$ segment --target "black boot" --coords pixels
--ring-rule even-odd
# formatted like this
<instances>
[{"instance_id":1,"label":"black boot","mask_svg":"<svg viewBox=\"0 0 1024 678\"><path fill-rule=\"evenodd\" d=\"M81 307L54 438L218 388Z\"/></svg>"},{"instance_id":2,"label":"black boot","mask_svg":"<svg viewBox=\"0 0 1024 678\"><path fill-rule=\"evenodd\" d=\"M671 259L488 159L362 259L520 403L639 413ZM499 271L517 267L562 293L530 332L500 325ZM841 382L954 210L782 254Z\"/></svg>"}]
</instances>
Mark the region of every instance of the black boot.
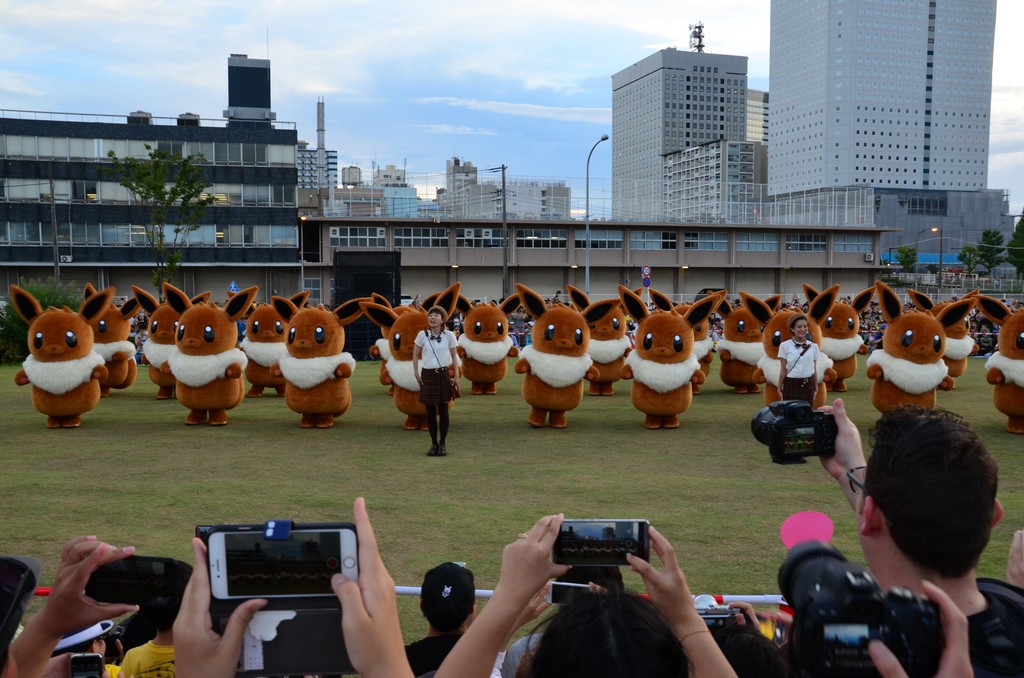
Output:
<instances>
[{"instance_id":1,"label":"black boot","mask_svg":"<svg viewBox=\"0 0 1024 678\"><path fill-rule=\"evenodd\" d=\"M427 456L439 456L439 447L437 443L432 443L427 453Z\"/></svg>"}]
</instances>

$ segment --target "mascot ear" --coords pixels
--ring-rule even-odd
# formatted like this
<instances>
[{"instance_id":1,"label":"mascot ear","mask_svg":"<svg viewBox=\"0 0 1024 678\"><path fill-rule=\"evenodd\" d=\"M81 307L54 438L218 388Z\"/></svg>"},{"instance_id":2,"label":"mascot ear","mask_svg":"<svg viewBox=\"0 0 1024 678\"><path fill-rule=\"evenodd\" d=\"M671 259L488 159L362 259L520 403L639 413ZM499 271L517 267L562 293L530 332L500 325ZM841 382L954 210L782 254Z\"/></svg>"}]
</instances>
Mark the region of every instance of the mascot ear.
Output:
<instances>
[{"instance_id":1,"label":"mascot ear","mask_svg":"<svg viewBox=\"0 0 1024 678\"><path fill-rule=\"evenodd\" d=\"M30 325L43 311L38 301L27 291L13 284L9 287L12 300L16 308L18 313L25 322Z\"/></svg>"},{"instance_id":2,"label":"mascot ear","mask_svg":"<svg viewBox=\"0 0 1024 678\"><path fill-rule=\"evenodd\" d=\"M816 322L821 323L828 315L838 297L840 285L833 285L819 294L810 302L809 309L809 314Z\"/></svg>"},{"instance_id":3,"label":"mascot ear","mask_svg":"<svg viewBox=\"0 0 1024 678\"><path fill-rule=\"evenodd\" d=\"M398 318L398 314L389 306L364 301L360 301L359 305L362 311L370 321L384 329L390 329Z\"/></svg>"},{"instance_id":4,"label":"mascot ear","mask_svg":"<svg viewBox=\"0 0 1024 678\"><path fill-rule=\"evenodd\" d=\"M908 294L911 298L914 304L919 310L931 312L935 305L928 295L925 294L916 290L912 289L908 290Z\"/></svg>"},{"instance_id":5,"label":"mascot ear","mask_svg":"<svg viewBox=\"0 0 1024 678\"><path fill-rule=\"evenodd\" d=\"M588 324L598 322L616 312L621 303L619 299L611 298L597 301L589 305L580 311Z\"/></svg>"},{"instance_id":6,"label":"mascot ear","mask_svg":"<svg viewBox=\"0 0 1024 678\"><path fill-rule=\"evenodd\" d=\"M674 306L668 296L652 288L650 291L651 298L657 308L663 311L672 311Z\"/></svg>"},{"instance_id":7,"label":"mascot ear","mask_svg":"<svg viewBox=\"0 0 1024 678\"><path fill-rule=\"evenodd\" d=\"M120 307L119 311L122 318L128 318L136 313L140 305L138 300L134 296L127 299L125 303Z\"/></svg>"},{"instance_id":8,"label":"mascot ear","mask_svg":"<svg viewBox=\"0 0 1024 678\"><path fill-rule=\"evenodd\" d=\"M774 312L780 309L781 305L781 295L772 295L764 300L770 309Z\"/></svg>"},{"instance_id":9,"label":"mascot ear","mask_svg":"<svg viewBox=\"0 0 1024 678\"><path fill-rule=\"evenodd\" d=\"M943 326L947 328L952 327L963 321L974 305L975 301L974 297L968 297L948 305L939 312L936 317Z\"/></svg>"},{"instance_id":10,"label":"mascot ear","mask_svg":"<svg viewBox=\"0 0 1024 678\"><path fill-rule=\"evenodd\" d=\"M432 305L438 305L445 309L448 317L450 318L456 309L461 286L461 282L456 282L438 294L436 299ZM429 309L429 306L424 307Z\"/></svg>"},{"instance_id":11,"label":"mascot ear","mask_svg":"<svg viewBox=\"0 0 1024 678\"><path fill-rule=\"evenodd\" d=\"M803 288L806 299L809 304L811 302L818 296L819 292L815 288L808 284L804 283Z\"/></svg>"},{"instance_id":12,"label":"mascot ear","mask_svg":"<svg viewBox=\"0 0 1024 678\"><path fill-rule=\"evenodd\" d=\"M982 314L989 320L998 325L1003 325L1011 314L1009 308L1000 301L994 298L983 295L976 297L976 302Z\"/></svg>"},{"instance_id":13,"label":"mascot ear","mask_svg":"<svg viewBox=\"0 0 1024 678\"><path fill-rule=\"evenodd\" d=\"M360 304L366 301L363 299L352 299L338 306L333 312L342 326L346 326L359 318L363 312Z\"/></svg>"},{"instance_id":14,"label":"mascot ear","mask_svg":"<svg viewBox=\"0 0 1024 678\"><path fill-rule=\"evenodd\" d=\"M135 297L144 310L150 315L159 307L159 302L153 295L139 287L132 285L132 289Z\"/></svg>"},{"instance_id":15,"label":"mascot ear","mask_svg":"<svg viewBox=\"0 0 1024 678\"><path fill-rule=\"evenodd\" d=\"M538 318L545 312L547 308L543 298L533 290L518 282L516 286L520 296L521 304L526 310L529 315L534 318Z\"/></svg>"},{"instance_id":16,"label":"mascot ear","mask_svg":"<svg viewBox=\"0 0 1024 678\"><path fill-rule=\"evenodd\" d=\"M868 307L875 293L875 288L871 287L861 292L854 297L852 305L855 310L859 313Z\"/></svg>"},{"instance_id":17,"label":"mascot ear","mask_svg":"<svg viewBox=\"0 0 1024 678\"><path fill-rule=\"evenodd\" d=\"M733 309L728 299L724 298L717 308L717 313L724 319L728 317L732 313Z\"/></svg>"},{"instance_id":18,"label":"mascot ear","mask_svg":"<svg viewBox=\"0 0 1024 678\"><path fill-rule=\"evenodd\" d=\"M252 286L237 293L229 299L224 309L230 320L234 321L242 317L249 311L258 292L258 286Z\"/></svg>"},{"instance_id":19,"label":"mascot ear","mask_svg":"<svg viewBox=\"0 0 1024 678\"><path fill-rule=\"evenodd\" d=\"M306 304L310 296L311 292L310 290L305 290L289 297L293 304L299 309L303 308Z\"/></svg>"},{"instance_id":20,"label":"mascot ear","mask_svg":"<svg viewBox=\"0 0 1024 678\"><path fill-rule=\"evenodd\" d=\"M472 308L472 304L468 298L461 294L459 294L456 303L456 309L464 314L468 313Z\"/></svg>"},{"instance_id":21,"label":"mascot ear","mask_svg":"<svg viewBox=\"0 0 1024 678\"><path fill-rule=\"evenodd\" d=\"M902 314L902 304L893 290L886 284L880 281L876 281L876 289L883 314L887 321L891 322L897 318Z\"/></svg>"},{"instance_id":22,"label":"mascot ear","mask_svg":"<svg viewBox=\"0 0 1024 678\"><path fill-rule=\"evenodd\" d=\"M114 288L109 287L86 298L79 310L79 314L88 322L92 322L96 318L102 315L110 304L113 296Z\"/></svg>"},{"instance_id":23,"label":"mascot ear","mask_svg":"<svg viewBox=\"0 0 1024 678\"><path fill-rule=\"evenodd\" d=\"M741 291L740 294L743 306L749 310L752 314L762 325L766 324L774 313L772 308L767 301L764 301L745 292Z\"/></svg>"},{"instance_id":24,"label":"mascot ear","mask_svg":"<svg viewBox=\"0 0 1024 678\"><path fill-rule=\"evenodd\" d=\"M620 296L620 301L623 307L627 312L638 323L650 314L649 309L638 294L622 285L619 285L618 289Z\"/></svg>"},{"instance_id":25,"label":"mascot ear","mask_svg":"<svg viewBox=\"0 0 1024 678\"><path fill-rule=\"evenodd\" d=\"M693 303L685 313L684 317L688 323L692 326L698 325L713 313L716 309L726 294L722 291L703 298Z\"/></svg>"},{"instance_id":26,"label":"mascot ear","mask_svg":"<svg viewBox=\"0 0 1024 678\"><path fill-rule=\"evenodd\" d=\"M184 292L167 282L164 282L162 286L163 295L169 306L179 314L181 314L195 303Z\"/></svg>"},{"instance_id":27,"label":"mascot ear","mask_svg":"<svg viewBox=\"0 0 1024 678\"><path fill-rule=\"evenodd\" d=\"M501 311L507 316L514 312L520 306L520 300L519 296L514 294L509 296L501 302L500 307Z\"/></svg>"},{"instance_id":28,"label":"mascot ear","mask_svg":"<svg viewBox=\"0 0 1024 678\"><path fill-rule=\"evenodd\" d=\"M590 305L591 303L587 294L581 290L570 284L566 288L570 299L577 309L581 311Z\"/></svg>"},{"instance_id":29,"label":"mascot ear","mask_svg":"<svg viewBox=\"0 0 1024 678\"><path fill-rule=\"evenodd\" d=\"M276 313L289 322L290 322L300 308L290 299L278 296L272 296L271 303Z\"/></svg>"},{"instance_id":30,"label":"mascot ear","mask_svg":"<svg viewBox=\"0 0 1024 678\"><path fill-rule=\"evenodd\" d=\"M97 290L91 283L87 282L85 285L83 292L83 297L87 298L96 294Z\"/></svg>"}]
</instances>

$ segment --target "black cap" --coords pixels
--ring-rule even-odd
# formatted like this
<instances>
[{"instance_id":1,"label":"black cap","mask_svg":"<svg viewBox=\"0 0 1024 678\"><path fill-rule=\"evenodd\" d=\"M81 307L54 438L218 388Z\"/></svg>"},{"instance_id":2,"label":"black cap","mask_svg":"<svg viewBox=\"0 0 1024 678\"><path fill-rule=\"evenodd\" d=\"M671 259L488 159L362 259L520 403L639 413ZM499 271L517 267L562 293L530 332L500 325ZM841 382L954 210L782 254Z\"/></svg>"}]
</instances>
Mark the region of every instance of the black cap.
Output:
<instances>
[{"instance_id":1,"label":"black cap","mask_svg":"<svg viewBox=\"0 0 1024 678\"><path fill-rule=\"evenodd\" d=\"M475 588L474 575L468 568L448 561L428 571L424 578L421 590L421 609L429 622L437 631L446 632L458 629L471 614L475 599Z\"/></svg>"},{"instance_id":2,"label":"black cap","mask_svg":"<svg viewBox=\"0 0 1024 678\"><path fill-rule=\"evenodd\" d=\"M7 659L8 649L16 634L23 615L35 592L39 579L41 568L39 562L32 558L15 556L0 557L0 671L4 669Z\"/></svg>"}]
</instances>

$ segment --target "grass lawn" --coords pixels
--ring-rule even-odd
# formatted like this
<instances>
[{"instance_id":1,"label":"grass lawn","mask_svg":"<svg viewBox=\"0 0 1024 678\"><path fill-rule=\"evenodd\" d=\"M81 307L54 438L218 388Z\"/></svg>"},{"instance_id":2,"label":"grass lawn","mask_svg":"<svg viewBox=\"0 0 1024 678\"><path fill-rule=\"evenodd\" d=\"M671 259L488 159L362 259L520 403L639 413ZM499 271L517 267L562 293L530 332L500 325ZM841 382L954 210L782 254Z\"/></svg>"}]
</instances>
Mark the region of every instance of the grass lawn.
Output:
<instances>
[{"instance_id":1,"label":"grass lawn","mask_svg":"<svg viewBox=\"0 0 1024 678\"><path fill-rule=\"evenodd\" d=\"M225 427L184 426L185 409L175 401L158 401L144 371L134 386L101 402L77 430L49 430L30 402L30 389L13 385L14 366L0 367L0 409L4 414L0 455L0 553L33 555L44 563L44 584L51 580L62 542L78 534L95 534L112 544L137 546L140 553L189 559L193 525L289 518L299 521L349 520L353 497L365 495L385 561L397 584L419 585L424 571L445 560L465 561L475 573L479 589L495 585L502 547L545 513L563 512L567 517L646 518L673 542L694 592L740 594L777 593L776 574L786 552L777 535L782 521L795 511L823 511L836 522L833 543L852 560L862 561L852 514L837 487L813 458L805 465L779 467L750 435L749 420L762 405L761 395L736 395L712 375L677 430L647 431L628 399L629 382L620 382L613 398L588 397L570 414L568 430L532 429L526 423L528 408L519 396L520 377L510 371L496 396L464 396L453 410L447 458L427 458L427 433L402 431L400 415L378 381L378 363L361 361L352 380L354 404L331 430L299 430L298 417L275 395L243 402ZM1003 577L1010 538L1024 523L1024 437L1007 433L1006 419L993 408L982 359L974 359L954 392L938 394L940 406L966 416L1000 462L1000 498L1007 512L980 564L980 575ZM862 364L845 397L853 417L865 433L876 418ZM413 598L400 600L406 639L421 637L427 627ZM627 573L627 585L638 588L641 580Z\"/></svg>"}]
</instances>

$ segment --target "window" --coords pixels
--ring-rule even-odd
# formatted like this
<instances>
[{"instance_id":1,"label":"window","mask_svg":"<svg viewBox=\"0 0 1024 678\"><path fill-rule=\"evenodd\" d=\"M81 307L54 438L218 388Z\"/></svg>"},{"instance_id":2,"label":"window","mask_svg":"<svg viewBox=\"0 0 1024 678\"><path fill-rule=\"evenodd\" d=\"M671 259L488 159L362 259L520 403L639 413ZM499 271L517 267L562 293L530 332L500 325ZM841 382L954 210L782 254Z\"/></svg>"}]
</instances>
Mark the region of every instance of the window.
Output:
<instances>
[{"instance_id":1,"label":"window","mask_svg":"<svg viewBox=\"0 0 1024 678\"><path fill-rule=\"evenodd\" d=\"M457 240L456 247L477 248L498 248L503 247L502 228L456 228L456 234Z\"/></svg>"},{"instance_id":2,"label":"window","mask_svg":"<svg viewBox=\"0 0 1024 678\"><path fill-rule=\"evenodd\" d=\"M522 248L536 248L567 249L567 229L531 229L525 228L518 230L516 238L516 246Z\"/></svg>"},{"instance_id":3,"label":"window","mask_svg":"<svg viewBox=\"0 0 1024 678\"><path fill-rule=\"evenodd\" d=\"M807 252L826 252L826 236L822 234L789 233L786 237L786 251Z\"/></svg>"},{"instance_id":4,"label":"window","mask_svg":"<svg viewBox=\"0 0 1024 678\"><path fill-rule=\"evenodd\" d=\"M329 245L334 248L382 248L386 246L385 229L376 227L336 227L337 231L332 227L329 241Z\"/></svg>"},{"instance_id":5,"label":"window","mask_svg":"<svg viewBox=\"0 0 1024 678\"><path fill-rule=\"evenodd\" d=\"M834 251L838 253L841 252L859 252L866 253L874 251L873 244L873 239L870 234L860 233L841 233L834 236Z\"/></svg>"},{"instance_id":6,"label":"window","mask_svg":"<svg viewBox=\"0 0 1024 678\"><path fill-rule=\"evenodd\" d=\"M619 229L608 230L604 229L592 229L590 230L591 249L623 249L623 231ZM586 246L586 231L577 229L576 233L575 248L585 250Z\"/></svg>"},{"instance_id":7,"label":"window","mask_svg":"<svg viewBox=\"0 0 1024 678\"><path fill-rule=\"evenodd\" d=\"M447 248L449 244L448 229L444 227L395 227L394 232L394 244L396 248L406 247L411 248Z\"/></svg>"},{"instance_id":8,"label":"window","mask_svg":"<svg viewBox=\"0 0 1024 678\"><path fill-rule=\"evenodd\" d=\"M293 247L298 245L298 230L296 226L274 226L270 226L271 246L289 246Z\"/></svg>"},{"instance_id":9,"label":"window","mask_svg":"<svg viewBox=\"0 0 1024 678\"><path fill-rule=\"evenodd\" d=\"M311 305L315 305L323 302L322 293L321 281L319 277L303 277L303 289L310 291L308 302Z\"/></svg>"},{"instance_id":10,"label":"window","mask_svg":"<svg viewBox=\"0 0 1024 678\"><path fill-rule=\"evenodd\" d=\"M157 150L160 151L165 152L171 155L183 155L184 144L180 141L158 141L156 145Z\"/></svg>"},{"instance_id":11,"label":"window","mask_svg":"<svg viewBox=\"0 0 1024 678\"><path fill-rule=\"evenodd\" d=\"M633 250L676 250L677 246L678 234L673 231L632 231L630 237L630 248Z\"/></svg>"},{"instance_id":12,"label":"window","mask_svg":"<svg viewBox=\"0 0 1024 678\"><path fill-rule=\"evenodd\" d=\"M296 205L296 196L295 198L296 186L274 185L272 188L273 195L272 204L276 206L287 206L292 207Z\"/></svg>"},{"instance_id":13,"label":"window","mask_svg":"<svg viewBox=\"0 0 1024 678\"><path fill-rule=\"evenodd\" d=\"M736 233L736 251L763 251L770 252L779 250L779 234L774 232L745 232L741 231Z\"/></svg>"},{"instance_id":14,"label":"window","mask_svg":"<svg viewBox=\"0 0 1024 678\"><path fill-rule=\"evenodd\" d=\"M728 251L729 241L728 234L724 232L684 232L684 250Z\"/></svg>"},{"instance_id":15,"label":"window","mask_svg":"<svg viewBox=\"0 0 1024 678\"><path fill-rule=\"evenodd\" d=\"M71 182L72 184L72 201L77 202L88 202L93 203L98 201L97 182L84 180L75 180Z\"/></svg>"}]
</instances>

